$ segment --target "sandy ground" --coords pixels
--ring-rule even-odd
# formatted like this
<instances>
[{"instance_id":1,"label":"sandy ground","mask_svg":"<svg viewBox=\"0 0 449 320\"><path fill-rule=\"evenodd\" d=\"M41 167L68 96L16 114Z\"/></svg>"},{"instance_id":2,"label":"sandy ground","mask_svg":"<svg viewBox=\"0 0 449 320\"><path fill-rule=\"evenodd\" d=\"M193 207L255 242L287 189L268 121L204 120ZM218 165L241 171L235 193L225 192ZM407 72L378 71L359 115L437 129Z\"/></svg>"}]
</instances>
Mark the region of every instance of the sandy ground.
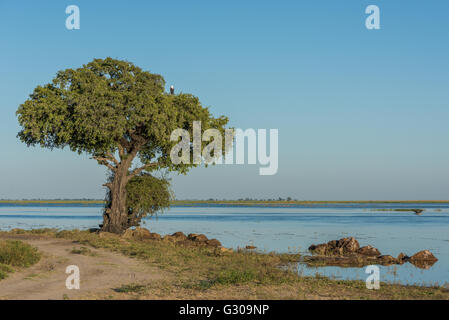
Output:
<instances>
[{"instance_id":1,"label":"sandy ground","mask_svg":"<svg viewBox=\"0 0 449 320\"><path fill-rule=\"evenodd\" d=\"M68 240L43 238L33 238L17 235L6 238L22 240L36 247L42 254L41 260L34 266L12 273L5 279L0 281L0 299L62 299L81 298L89 295L115 293L114 289L130 283L149 284L164 277L159 269L144 264L138 260L104 250L97 250L91 247L78 244ZM79 267L80 273L80 289L66 289L66 279L71 275L65 273L68 265L75 265ZM83 247L88 248L94 255L87 255L71 253L72 249L79 249Z\"/></svg>"}]
</instances>

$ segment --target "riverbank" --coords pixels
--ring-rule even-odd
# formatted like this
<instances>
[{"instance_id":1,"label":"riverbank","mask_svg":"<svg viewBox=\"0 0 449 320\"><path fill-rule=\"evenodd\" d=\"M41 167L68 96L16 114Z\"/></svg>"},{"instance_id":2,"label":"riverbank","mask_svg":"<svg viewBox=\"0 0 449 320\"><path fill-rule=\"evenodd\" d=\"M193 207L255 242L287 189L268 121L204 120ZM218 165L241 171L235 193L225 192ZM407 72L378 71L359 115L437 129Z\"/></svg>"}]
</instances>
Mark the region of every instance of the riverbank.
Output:
<instances>
[{"instance_id":1,"label":"riverbank","mask_svg":"<svg viewBox=\"0 0 449 320\"><path fill-rule=\"evenodd\" d=\"M0 233L0 239L11 239L23 241L37 247L42 254L41 261L33 267L16 272L0 282L0 298L21 298L62 299L449 299L449 290L439 287L406 286L382 283L379 290L368 290L363 281L341 281L320 277L304 277L298 274L295 268L286 267L290 263L298 260L298 254L259 253L252 250L239 250L227 252L204 246L186 246L167 241L127 238L105 233L91 233L87 231L59 231L45 229L29 231L17 230ZM81 290L65 290L65 267L70 264L80 265L81 275Z\"/></svg>"}]
</instances>

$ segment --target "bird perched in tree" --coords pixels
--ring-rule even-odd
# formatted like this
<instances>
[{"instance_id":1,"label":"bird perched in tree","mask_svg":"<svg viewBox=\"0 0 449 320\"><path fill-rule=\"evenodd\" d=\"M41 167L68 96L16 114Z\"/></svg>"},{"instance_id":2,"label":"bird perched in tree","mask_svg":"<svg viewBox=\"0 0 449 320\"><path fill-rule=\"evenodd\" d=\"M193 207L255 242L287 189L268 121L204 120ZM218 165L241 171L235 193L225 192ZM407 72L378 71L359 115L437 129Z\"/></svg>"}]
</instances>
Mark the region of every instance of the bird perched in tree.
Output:
<instances>
[{"instance_id":1,"label":"bird perched in tree","mask_svg":"<svg viewBox=\"0 0 449 320\"><path fill-rule=\"evenodd\" d=\"M172 84L170 87L170 94L172 94L173 96L174 92L174 87Z\"/></svg>"}]
</instances>

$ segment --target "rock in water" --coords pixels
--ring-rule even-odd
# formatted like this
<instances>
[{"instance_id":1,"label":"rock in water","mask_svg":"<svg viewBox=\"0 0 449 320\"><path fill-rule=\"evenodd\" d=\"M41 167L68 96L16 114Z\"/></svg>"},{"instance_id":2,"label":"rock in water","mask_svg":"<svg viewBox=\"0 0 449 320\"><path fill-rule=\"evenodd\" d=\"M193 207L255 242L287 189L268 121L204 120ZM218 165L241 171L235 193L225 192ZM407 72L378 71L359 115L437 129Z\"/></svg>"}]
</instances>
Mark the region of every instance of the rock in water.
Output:
<instances>
[{"instance_id":1,"label":"rock in water","mask_svg":"<svg viewBox=\"0 0 449 320\"><path fill-rule=\"evenodd\" d=\"M366 256L371 256L376 257L374 256L379 256L381 255L380 251L376 248L369 245L362 247L357 250L357 253Z\"/></svg>"},{"instance_id":2,"label":"rock in water","mask_svg":"<svg viewBox=\"0 0 449 320\"><path fill-rule=\"evenodd\" d=\"M430 252L431 251L426 250L422 250L410 257L410 261L426 261L435 262L439 260Z\"/></svg>"},{"instance_id":3,"label":"rock in water","mask_svg":"<svg viewBox=\"0 0 449 320\"><path fill-rule=\"evenodd\" d=\"M339 240L338 239L337 246L339 248L343 248L343 253L352 253L357 251L360 247L358 241L353 237L346 237L348 238L343 238Z\"/></svg>"},{"instance_id":4,"label":"rock in water","mask_svg":"<svg viewBox=\"0 0 449 320\"><path fill-rule=\"evenodd\" d=\"M428 269L439 260L429 251L427 250L423 250L413 255L408 261L411 263L415 266L422 269Z\"/></svg>"}]
</instances>

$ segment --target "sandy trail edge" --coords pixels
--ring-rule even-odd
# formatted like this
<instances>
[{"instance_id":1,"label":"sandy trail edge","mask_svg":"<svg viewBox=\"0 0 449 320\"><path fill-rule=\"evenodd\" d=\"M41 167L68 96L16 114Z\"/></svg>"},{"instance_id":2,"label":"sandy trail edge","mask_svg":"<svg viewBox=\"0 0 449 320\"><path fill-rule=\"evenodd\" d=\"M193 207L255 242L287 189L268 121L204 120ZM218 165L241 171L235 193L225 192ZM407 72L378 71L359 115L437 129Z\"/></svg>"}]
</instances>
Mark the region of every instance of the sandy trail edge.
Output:
<instances>
[{"instance_id":1,"label":"sandy trail edge","mask_svg":"<svg viewBox=\"0 0 449 320\"><path fill-rule=\"evenodd\" d=\"M49 299L78 298L87 295L110 291L125 284L135 283L144 284L164 278L160 270L145 264L141 261L119 254L100 249L95 249L86 245L81 245L65 239L39 238L16 235L6 236L1 236L0 239L11 239L24 241L38 248L42 255L41 260L34 266L12 273L5 279L0 281L0 299ZM78 265L80 272L80 290L74 289L70 290L66 288L66 280L69 275L65 273L68 265ZM96 255L92 256L71 253L73 248L87 247Z\"/></svg>"}]
</instances>

